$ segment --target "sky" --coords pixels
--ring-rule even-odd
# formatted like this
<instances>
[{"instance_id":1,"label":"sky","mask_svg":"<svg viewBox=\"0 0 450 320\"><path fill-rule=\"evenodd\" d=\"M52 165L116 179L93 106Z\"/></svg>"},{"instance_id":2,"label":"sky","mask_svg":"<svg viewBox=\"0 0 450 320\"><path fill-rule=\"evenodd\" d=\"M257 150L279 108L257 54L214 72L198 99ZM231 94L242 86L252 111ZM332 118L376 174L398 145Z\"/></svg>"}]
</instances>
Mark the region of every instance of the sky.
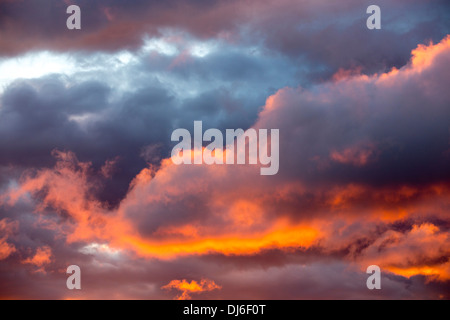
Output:
<instances>
[{"instance_id":1,"label":"sky","mask_svg":"<svg viewBox=\"0 0 450 320\"><path fill-rule=\"evenodd\" d=\"M0 0L0 299L440 299L450 299L450 15L450 3L439 0L341 0L178 0L125 2L121 0ZM279 129L279 173L269 176L260 175L259 165L176 165L171 161L172 131L183 127L193 133L194 121L202 121L204 129ZM81 10L81 30L68 30L66 7L77 4ZM381 268L381 290L368 290L366 269L373 264ZM368 5L381 7L381 30L369 30L366 25ZM69 290L66 286L69 265L80 266L82 290Z\"/></svg>"}]
</instances>

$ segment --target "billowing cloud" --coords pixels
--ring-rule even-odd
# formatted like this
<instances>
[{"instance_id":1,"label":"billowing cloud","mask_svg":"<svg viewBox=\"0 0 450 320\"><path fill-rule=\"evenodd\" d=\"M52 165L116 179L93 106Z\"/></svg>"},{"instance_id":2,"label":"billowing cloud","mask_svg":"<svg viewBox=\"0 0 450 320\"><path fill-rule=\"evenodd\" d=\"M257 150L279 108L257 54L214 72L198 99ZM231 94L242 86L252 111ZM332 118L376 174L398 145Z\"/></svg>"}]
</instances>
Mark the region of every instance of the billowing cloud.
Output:
<instances>
[{"instance_id":1,"label":"billowing cloud","mask_svg":"<svg viewBox=\"0 0 450 320\"><path fill-rule=\"evenodd\" d=\"M255 47L261 44L273 52L280 52L290 57L297 63L307 63L303 70L315 79L327 77L340 68L362 67L368 72L401 65L407 61L409 52L420 42L430 39L437 41L445 35L449 28L448 5L447 1L434 1L433 6L424 0L407 1L401 0L394 1L381 0L377 3L383 10L383 29L375 35L365 28L366 8L373 3L369 1L348 0L343 3L333 3L328 1L268 0L234 1L224 0L204 1L170 0L164 2L156 1L134 1L132 7L119 0L95 2L84 0L75 0L66 2L44 0L34 1L0 1L0 54L7 55L49 48L60 51L97 51L137 50L145 37L157 36L168 30L183 30L198 39L220 39L232 43L249 44ZM79 5L82 11L82 29L75 31L66 29L66 10L69 4ZM181 51L177 61L185 61L188 51ZM193 52L205 52L197 47ZM171 39L176 42L177 37Z\"/></svg>"},{"instance_id":2,"label":"billowing cloud","mask_svg":"<svg viewBox=\"0 0 450 320\"><path fill-rule=\"evenodd\" d=\"M401 17L406 1L382 2L383 29L369 33L365 28L365 4L350 0L338 3L286 1L170 1L166 3L141 1L125 6L122 1L81 2L84 27L78 34L54 27L65 22L66 13L37 27L36 19L65 10L66 4L34 2L36 16L30 14L28 1L0 1L0 72L0 298L106 298L171 299L177 289L177 298L241 299L364 298L448 299L449 276L450 118L449 70L450 44L446 2L437 1L432 10L423 0L411 1L408 21ZM174 165L170 159L171 133L176 128L192 129L194 120L202 120L205 128L280 129L280 172L274 176L261 176L259 165ZM373 264L381 266L383 291L373 292L365 288L366 267ZM82 268L82 292L65 290L66 267L75 264ZM10 41L22 35L23 42Z\"/></svg>"}]
</instances>

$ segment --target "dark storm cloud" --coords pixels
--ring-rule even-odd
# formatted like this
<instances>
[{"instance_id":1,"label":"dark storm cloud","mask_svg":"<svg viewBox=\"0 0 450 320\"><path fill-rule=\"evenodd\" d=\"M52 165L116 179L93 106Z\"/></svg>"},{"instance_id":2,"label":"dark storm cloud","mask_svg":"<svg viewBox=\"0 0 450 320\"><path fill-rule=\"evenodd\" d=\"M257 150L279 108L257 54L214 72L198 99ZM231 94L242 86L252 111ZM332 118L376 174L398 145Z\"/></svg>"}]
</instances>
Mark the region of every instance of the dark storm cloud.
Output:
<instances>
[{"instance_id":1,"label":"dark storm cloud","mask_svg":"<svg viewBox=\"0 0 450 320\"><path fill-rule=\"evenodd\" d=\"M297 65L306 65L310 80L327 79L339 69L360 69L367 74L403 65L408 59L410 51L419 43L431 40L437 41L450 31L449 6L446 1L435 1L431 4L425 0L407 1L382 1L377 3L382 9L382 30L373 31L366 28L365 22L367 18L366 9L372 2L348 1L344 3L297 1L290 0L276 1L192 1L185 0L155 1L134 1L132 7L123 1L73 1L82 7L82 31L69 31L65 26L67 4L60 1L6 1L1 2L0 31L0 55L8 55L35 49L78 50L105 50L138 49L144 35L160 35L162 29L167 28L181 30L201 39L221 38L234 43L261 46L271 51L285 54Z\"/></svg>"},{"instance_id":2,"label":"dark storm cloud","mask_svg":"<svg viewBox=\"0 0 450 320\"><path fill-rule=\"evenodd\" d=\"M173 299L177 293L160 289L174 279L183 279L192 280L211 279L221 286L221 290L192 297L202 299L360 299L447 299L446 290L448 283L430 281L420 276L413 277L409 279L386 272L382 273L382 291L368 291L365 285L367 274L356 266L350 266L342 261L343 254L322 253L319 248L288 253L275 250L247 256L231 256L209 255L198 257L180 258L172 261L141 259L123 252L116 256L109 254L98 249L80 252L79 244L67 245L50 236L50 232L33 234L33 225L25 223L21 224L20 236L12 239L20 251L0 263L0 298L18 298L34 299L38 296L34 293L39 292L39 299L89 298L116 299ZM33 265L23 265L23 260L34 253L38 247L43 245L50 245L52 249L51 261L40 271ZM82 271L82 291L76 292L67 290L65 282L68 276L65 272L67 265L78 264ZM33 241L23 239L23 235L29 235Z\"/></svg>"},{"instance_id":3,"label":"dark storm cloud","mask_svg":"<svg viewBox=\"0 0 450 320\"><path fill-rule=\"evenodd\" d=\"M171 132L176 128L182 127L192 130L194 120L203 120L205 128L212 127L224 130L228 128L248 128L255 121L258 111L268 95L274 93L276 88L295 83L290 72L278 77L276 70L286 67L286 61L275 58L267 68L268 58L264 57L252 62L246 52L236 48L210 54L203 58L191 56L189 63L178 65L170 74L166 71L176 57L138 55L135 62L113 71L114 56L75 55L75 65L82 67L93 65L100 72L80 71L70 76L57 74L35 79L17 80L6 88L1 96L0 121L0 166L7 166L13 164L24 168L49 167L55 162L51 154L53 149L73 151L81 161L91 161L98 172L106 161L114 161L116 168L111 171L115 178L104 182L105 189L100 196L104 200L117 203L127 190L130 182L149 160L155 165L170 154L170 148L173 144L170 140ZM51 65L53 57L41 63ZM152 150L152 154L146 154L146 150ZM194 90L194 94L185 92ZM69 71L74 67L68 65Z\"/></svg>"}]
</instances>

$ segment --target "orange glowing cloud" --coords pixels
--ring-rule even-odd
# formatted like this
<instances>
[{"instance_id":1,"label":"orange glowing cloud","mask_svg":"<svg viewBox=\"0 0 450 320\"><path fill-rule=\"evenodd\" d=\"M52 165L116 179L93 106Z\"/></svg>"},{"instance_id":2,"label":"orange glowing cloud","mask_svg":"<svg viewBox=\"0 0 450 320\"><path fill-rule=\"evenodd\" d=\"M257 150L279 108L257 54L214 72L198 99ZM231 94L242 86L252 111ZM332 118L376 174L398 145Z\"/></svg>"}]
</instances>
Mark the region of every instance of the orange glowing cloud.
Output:
<instances>
[{"instance_id":1,"label":"orange glowing cloud","mask_svg":"<svg viewBox=\"0 0 450 320\"><path fill-rule=\"evenodd\" d=\"M41 272L45 273L45 269L44 266L51 263L52 253L52 252L51 248L47 246L43 246L38 248L34 256L26 259L21 262L24 264L29 264L37 267L38 268L36 272Z\"/></svg>"},{"instance_id":2,"label":"orange glowing cloud","mask_svg":"<svg viewBox=\"0 0 450 320\"><path fill-rule=\"evenodd\" d=\"M336 150L332 151L330 156L332 160L341 163L345 164L349 164L360 167L365 165L373 158L375 151L375 147L371 144L367 144L369 145L350 147L345 149L341 151Z\"/></svg>"},{"instance_id":3,"label":"orange glowing cloud","mask_svg":"<svg viewBox=\"0 0 450 320\"><path fill-rule=\"evenodd\" d=\"M149 169L143 170L134 181L132 189L117 211L111 212L106 210L96 200L90 200L87 192L89 188L84 172L67 159L75 160L64 155L54 170L46 169L35 177L27 179L23 184L24 190L16 190L12 193L34 192L45 188L46 192L42 202L68 214L73 218L65 228L68 242L83 241L94 243L101 240L114 250L129 250L143 257L156 257L162 259L172 259L180 256L219 253L227 255L245 255L256 254L266 249L277 249L286 250L309 247L320 244L334 232L332 223L319 217L308 222L293 222L281 217L268 219L266 209L257 201L249 201L226 193L210 202L211 210L222 212L229 224L212 226L188 224L179 226L170 226L158 228L153 237L145 237L136 232L136 228L126 215L133 208L151 208L153 204L169 199L186 191L183 186L175 187L173 183L179 178L182 167L176 166L167 161L156 174ZM340 218L344 218L340 212L345 209L349 224L359 216L357 203L362 199L372 199L378 206L372 205L365 209L365 218L376 222L383 218L383 205L399 203L406 199L418 197L419 190L404 187L397 190L373 190L362 186L352 185L345 188L332 189L323 195L329 211L337 210ZM35 257L25 260L29 263L39 266L49 261L51 254L49 250L39 249ZM426 194L430 202L439 206L439 198L450 193L444 187L432 188ZM281 198L286 200L287 195L306 191L293 184L290 188L281 190ZM398 213L394 212L387 215L387 221L409 215L407 207L401 206ZM187 189L191 193L200 192L195 187ZM438 236L435 243L442 243L445 239ZM206 167L208 174L214 174L210 167ZM264 228L259 228L259 221L263 221ZM192 185L201 184L193 179ZM425 239L428 234L419 232ZM354 215L348 215L350 211L355 211ZM200 173L203 168L195 167ZM426 211L429 206L425 205L423 210Z\"/></svg>"},{"instance_id":4,"label":"orange glowing cloud","mask_svg":"<svg viewBox=\"0 0 450 320\"><path fill-rule=\"evenodd\" d=\"M16 249L14 245L7 242L9 236L16 232L18 228L18 222L11 222L6 219L2 219L1 221L0 219L0 261L5 259L9 257L12 253L16 252Z\"/></svg>"},{"instance_id":5,"label":"orange glowing cloud","mask_svg":"<svg viewBox=\"0 0 450 320\"><path fill-rule=\"evenodd\" d=\"M215 235L206 235L183 240L177 240L155 241L131 235L126 235L122 238L118 239L117 245L121 245L133 250L142 256L155 257L166 259L189 255L200 255L214 253L221 253L227 255L249 255L258 253L265 249L285 249L308 248L320 238L320 231L310 227L292 226L284 225L282 228L281 223L274 227L272 231L267 231L259 233L247 235L241 234L219 234L217 229Z\"/></svg>"},{"instance_id":6,"label":"orange glowing cloud","mask_svg":"<svg viewBox=\"0 0 450 320\"><path fill-rule=\"evenodd\" d=\"M190 282L184 279L182 280L173 280L168 284L162 287L161 289L169 290L174 289L181 291L181 294L174 299L177 300L190 300L192 294L198 294L203 292L207 292L215 290L220 290L222 287L216 284L213 280L203 279L199 282L194 280Z\"/></svg>"},{"instance_id":7,"label":"orange glowing cloud","mask_svg":"<svg viewBox=\"0 0 450 320\"><path fill-rule=\"evenodd\" d=\"M379 236L366 247L345 258L359 263L380 265L395 273L407 276L422 274L441 280L448 279L448 266L439 260L449 256L448 234L432 223L416 223L411 230L389 230L378 233L377 224L389 229L389 223L411 219L444 217L449 204L450 192L447 185L437 183L421 186L397 185L389 187L375 187L362 184L348 183L310 187L302 181L295 183L261 178L258 171L245 166L226 166L174 165L170 159L163 160L160 168L146 167L134 179L126 196L116 208L110 209L91 195L93 186L89 179L90 164L78 161L72 152L54 152L58 162L53 169L43 169L23 179L19 187L10 191L5 198L11 206L30 193L37 204L36 214L44 215L44 208L51 207L65 218L58 231L68 243L81 242L85 244L102 243L112 250L127 250L142 257L165 259L219 253L225 255L253 255L269 249L283 250L317 248L325 253L347 251L365 232ZM364 82L389 88L383 79L394 80L409 76L416 67L426 68L433 64L433 57L450 50L450 37L436 47L420 47L415 51L412 64L395 72L379 76L356 76L352 81L329 84L323 91L331 90L333 85L349 86L353 95ZM325 156L336 162L362 167L369 164L376 152L373 143L326 150ZM287 89L269 98L256 127L277 127L265 124L282 116ZM204 291L218 286L205 281L199 283L175 280L163 288L176 288L182 292L180 298L189 298L191 293ZM43 247L38 249L35 256L23 262L41 267L51 262L51 249ZM330 96L301 91L305 99L329 103L334 92ZM4 256L13 249L7 247L3 238ZM191 151L193 158L202 154L198 151ZM291 154L285 154L286 160L294 158ZM338 87L335 91L345 91L346 87ZM294 121L287 111L289 121ZM297 203L298 198L307 199Z\"/></svg>"}]
</instances>

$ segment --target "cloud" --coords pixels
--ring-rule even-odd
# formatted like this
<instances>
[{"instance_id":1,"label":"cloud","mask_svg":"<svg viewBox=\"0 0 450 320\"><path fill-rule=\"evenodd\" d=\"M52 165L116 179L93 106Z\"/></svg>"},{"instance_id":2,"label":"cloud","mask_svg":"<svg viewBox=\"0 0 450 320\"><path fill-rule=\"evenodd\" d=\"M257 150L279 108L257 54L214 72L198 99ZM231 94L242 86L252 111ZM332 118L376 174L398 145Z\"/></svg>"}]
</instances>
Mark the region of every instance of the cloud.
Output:
<instances>
[{"instance_id":1,"label":"cloud","mask_svg":"<svg viewBox=\"0 0 450 320\"><path fill-rule=\"evenodd\" d=\"M366 260L376 261L382 267L394 273L409 277L420 274L424 275L431 279L446 281L450 280L450 263L449 258L450 254L449 241L449 233L441 230L436 226L430 223L425 223L420 225L414 225L410 231L405 233L390 230L377 239L374 243L364 250L363 255Z\"/></svg>"},{"instance_id":2,"label":"cloud","mask_svg":"<svg viewBox=\"0 0 450 320\"><path fill-rule=\"evenodd\" d=\"M16 249L14 245L7 242L9 236L13 235L17 231L18 227L18 222L13 222L6 219L2 219L1 221L0 219L0 261L5 259L9 257L12 253L16 252Z\"/></svg>"},{"instance_id":3,"label":"cloud","mask_svg":"<svg viewBox=\"0 0 450 320\"><path fill-rule=\"evenodd\" d=\"M316 298L448 298L449 166L449 64L450 38L415 47L425 39L441 39L448 29L444 1L431 9L422 1L412 1L407 22L403 17L404 1L383 4L383 31L377 34L364 30L365 6L352 1L336 4L286 1L249 1L246 6L237 1L159 2L138 1L134 7L113 1L107 7L95 2L83 3L84 31L69 37L55 25L65 25L65 14L36 27L33 23L45 14L63 10L65 5L35 3L36 17L32 17L28 1L0 3L0 38L2 81L0 108L0 297L53 298L172 298L170 288L180 291L180 298L200 297L225 299ZM269 178L260 176L255 166L176 166L167 158L171 150L170 133L179 126L192 130L193 120L203 120L206 128L279 128L281 133L280 174ZM83 293L69 292L58 284L70 264L80 265L83 271ZM369 293L365 286L365 269L370 263L382 266L383 292ZM16 11L21 13L14 21L4 17ZM222 289L212 280L192 281L172 279L215 279ZM16 58L5 57L18 52L26 53ZM20 70L18 80L10 70ZM193 14L201 8L204 15Z\"/></svg>"},{"instance_id":4,"label":"cloud","mask_svg":"<svg viewBox=\"0 0 450 320\"><path fill-rule=\"evenodd\" d=\"M110 213L98 200L90 196L90 190L96 187L87 180L87 173L90 169L90 164L77 161L75 154L54 151L58 161L55 169L42 169L33 176L24 178L20 188L11 190L8 196L8 202L13 205L28 194L38 196L40 204L37 210L42 211L49 206L55 209L61 215L67 215L71 218L64 227L57 231L65 234L69 242L97 239L110 241L113 246L124 247L144 256L166 258L189 254L203 254L213 251L232 254L257 252L261 249L282 246L309 246L316 238L319 232L312 227L300 225L291 225L286 221L279 221L273 226L261 228L261 221L259 228L250 233L252 226L237 227L241 224L240 212L243 200L229 213L231 225L220 233L214 220L209 225L189 228L187 224L193 222L194 214L179 218L177 206L187 204L195 209L195 203L185 197L183 188L167 187L168 178L175 179L178 171L185 171L166 160L163 165L166 177L159 175L152 178L153 172L149 169L143 170L136 178L126 198L116 210ZM161 216L158 210L166 197L171 197L175 201L171 216ZM206 218L213 208L204 207L206 211L201 213ZM238 229L249 231L248 235L243 238ZM141 230L146 234L136 234L136 229ZM217 208L224 210L223 204L218 204ZM148 216L142 216L142 212L152 213ZM163 192L160 195L154 191L159 189ZM207 197L204 193L197 197Z\"/></svg>"},{"instance_id":5,"label":"cloud","mask_svg":"<svg viewBox=\"0 0 450 320\"><path fill-rule=\"evenodd\" d=\"M427 52L431 61L425 65L416 63L417 51L410 64L401 69L374 76L357 76L317 86L314 90L283 89L270 98L255 127L283 128L284 138L281 143L281 158L285 160L284 172L277 176L279 187L275 192L270 179L258 176L258 168L206 166L174 166L169 159L163 161L159 169L150 168L142 170L132 183L126 197L115 210L110 211L90 195L90 190L96 186L88 180L89 163L79 162L73 153L55 152L58 162L54 169L43 169L22 181L20 188L11 192L9 198L14 203L28 192L38 198L44 208L49 206L72 218L64 232L68 242L101 240L109 242L111 247L130 250L144 257L173 258L186 255L204 255L210 253L220 253L228 255L253 255L272 248L284 250L318 247L326 251L340 250L352 246L364 230L379 237L387 237L389 231L378 233L368 227L359 230L355 227L369 220L381 224L407 218L416 219L425 212L427 217L445 219L445 213L438 206L445 206L448 193L446 155L449 140L440 138L443 133L447 134L448 124L445 120L449 96L444 86L450 39L446 38L439 44L419 48L420 52ZM345 151L337 160L320 167L315 159L328 159L331 150L348 149L361 141L370 141L370 146L379 146L391 142L386 148L377 147L378 157L371 162L342 161L347 157L360 156L356 151ZM409 181L411 173L394 176L379 174L397 167L400 171L404 166L399 160L407 161L409 170L422 169L415 181ZM419 149L416 141L408 140L411 124L428 129L421 131ZM387 126L386 120L401 117L403 125ZM347 236L335 232L339 223L345 223ZM417 101L428 101L426 113ZM308 181L316 180L307 189L300 181ZM325 223L326 218L334 216L333 223ZM399 159L390 164L394 152ZM393 187L399 183L404 186L401 190ZM378 254L379 262L383 262L383 254ZM337 185L330 189L325 182ZM415 259L423 260L419 251ZM346 133L347 127L351 128L351 135ZM375 178L371 176L374 171L379 172ZM423 148L430 148L424 156ZM342 170L346 175L335 175ZM370 92L379 92L380 98ZM388 263L390 270L397 270ZM428 274L419 270L416 274ZM368 249L363 247L358 254ZM434 235L423 233L425 237Z\"/></svg>"},{"instance_id":6,"label":"cloud","mask_svg":"<svg viewBox=\"0 0 450 320\"><path fill-rule=\"evenodd\" d=\"M0 166L5 167L13 164L15 169L22 168L50 167L55 163L50 153L55 149L75 152L81 160L93 163L93 167L98 171L106 162L116 160L120 165L109 180L106 176L101 179L105 187L98 196L115 207L125 195L130 182L148 162L155 165L170 154L170 134L176 127L184 127L191 130L193 120L202 120L205 126L224 129L235 126L247 129L255 121L259 108L264 102L267 95L275 92L275 88L293 83L293 71L280 77L276 71L289 65L285 59L259 55L256 60L249 47L230 46L221 40L214 42L217 47L206 56L193 58L191 63L167 72L174 58L149 46L158 41L167 45L174 42L184 50L195 42L191 37L182 33L174 34L169 33L157 38L147 39L137 52L124 51L112 53L91 52L79 53L31 52L24 55L0 61L0 139ZM208 43L199 41L198 46Z\"/></svg>"},{"instance_id":7,"label":"cloud","mask_svg":"<svg viewBox=\"0 0 450 320\"><path fill-rule=\"evenodd\" d=\"M51 263L52 251L50 247L46 246L38 248L34 256L26 259L21 262L24 264L30 264L35 266L39 268L38 270L40 271L44 271L44 266L50 263Z\"/></svg>"},{"instance_id":8,"label":"cloud","mask_svg":"<svg viewBox=\"0 0 450 320\"><path fill-rule=\"evenodd\" d=\"M5 238L1 238L0 241L0 260L3 260L10 256L10 255L16 251L14 245L9 244L3 239Z\"/></svg>"},{"instance_id":9,"label":"cloud","mask_svg":"<svg viewBox=\"0 0 450 320\"><path fill-rule=\"evenodd\" d=\"M408 59L409 52L419 43L430 39L436 41L443 37L449 31L448 14L448 2L436 0L431 7L426 0L404 1L379 1L378 5L382 8L383 23L381 32L374 33L367 30L365 22L367 18L366 9L372 2L351 0L336 4L319 1L270 0L232 1L219 0L203 1L170 0L163 3L156 1L135 1L132 7L116 0L111 0L100 3L83 0L77 0L70 3L80 5L82 12L82 30L75 31L66 29L67 4L56 1L26 1L0 2L0 40L1 55L9 55L45 49L61 51L103 51L138 50L145 38L157 36L169 30L180 30L202 40L221 39L233 44L267 48L275 54L281 53L291 58L293 63L304 64L303 69L313 80L328 78L340 68L346 69L360 67L370 73L404 64ZM179 54L177 61L185 61L189 56L188 52L202 56L206 49L195 46ZM403 14L408 9L408 16Z\"/></svg>"},{"instance_id":10,"label":"cloud","mask_svg":"<svg viewBox=\"0 0 450 320\"><path fill-rule=\"evenodd\" d=\"M351 164L355 166L363 166L367 164L371 159L374 155L374 147L370 145L365 145L367 146L361 145L363 146L352 146L340 151L335 150L331 152L330 157L332 160L343 164Z\"/></svg>"},{"instance_id":11,"label":"cloud","mask_svg":"<svg viewBox=\"0 0 450 320\"><path fill-rule=\"evenodd\" d=\"M280 146L282 154L289 155L282 158L280 174L295 179L301 179L315 185L322 183L361 183L374 186L388 185L446 183L450 175L448 168L448 106L449 96L443 85L447 70L449 38L445 37L440 44L417 48L410 63L400 69L394 69L390 72L372 76L361 75L315 86L312 90L287 88L281 90L270 98L256 125L259 128L283 128ZM420 55L426 56L425 61L434 61L425 68ZM370 162L369 153L373 158Z\"/></svg>"},{"instance_id":12,"label":"cloud","mask_svg":"<svg viewBox=\"0 0 450 320\"><path fill-rule=\"evenodd\" d=\"M192 294L198 294L203 292L207 292L219 289L219 291L222 287L216 284L213 280L203 279L199 282L193 280L189 283L187 280L183 279L184 280L173 280L168 284L162 287L161 289L169 290L174 289L181 291L181 294L174 299L179 300L190 300Z\"/></svg>"}]
</instances>

